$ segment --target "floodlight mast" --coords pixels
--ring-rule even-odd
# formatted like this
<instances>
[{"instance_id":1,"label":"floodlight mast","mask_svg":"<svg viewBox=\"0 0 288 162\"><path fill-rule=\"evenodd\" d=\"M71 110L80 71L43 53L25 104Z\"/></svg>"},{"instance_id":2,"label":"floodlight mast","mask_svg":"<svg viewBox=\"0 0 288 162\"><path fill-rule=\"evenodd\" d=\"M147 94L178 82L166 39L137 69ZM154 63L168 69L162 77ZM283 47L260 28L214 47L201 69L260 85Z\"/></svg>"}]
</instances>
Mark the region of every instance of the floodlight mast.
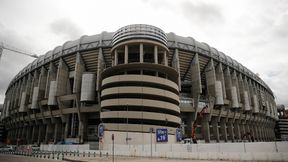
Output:
<instances>
[{"instance_id":1,"label":"floodlight mast","mask_svg":"<svg viewBox=\"0 0 288 162\"><path fill-rule=\"evenodd\" d=\"M0 42L0 59L1 61L1 57L3 53L4 49L7 50L11 51L24 55L29 56L34 58L38 58L39 57L35 54L29 53L19 49L12 47L7 45L2 42L1 44Z\"/></svg>"}]
</instances>

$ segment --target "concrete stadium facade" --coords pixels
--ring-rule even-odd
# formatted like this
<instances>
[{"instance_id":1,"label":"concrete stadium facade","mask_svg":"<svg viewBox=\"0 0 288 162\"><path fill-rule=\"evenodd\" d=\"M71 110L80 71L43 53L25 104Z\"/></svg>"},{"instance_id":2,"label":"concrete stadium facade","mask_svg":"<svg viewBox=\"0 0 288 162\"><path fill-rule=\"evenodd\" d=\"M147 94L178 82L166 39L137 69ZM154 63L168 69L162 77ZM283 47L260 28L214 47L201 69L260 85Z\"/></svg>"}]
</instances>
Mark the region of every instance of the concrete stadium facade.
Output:
<instances>
[{"instance_id":1,"label":"concrete stadium facade","mask_svg":"<svg viewBox=\"0 0 288 162\"><path fill-rule=\"evenodd\" d=\"M40 57L28 65L15 76L7 90L1 119L5 124L8 131L8 138L12 143L20 139L24 139L24 143L42 143L57 142L64 139L84 143L99 140L97 136L97 127L102 122L104 126L104 135L100 141L103 145L111 143L111 135L115 134L115 142L119 144L147 144L156 142L155 132L156 128L166 128L168 132L168 143L176 143L176 129L181 128L184 137L191 137L193 122L196 127L196 137L207 142L235 142L243 140L244 135L248 141L270 141L275 140L274 130L277 113L273 92L260 78L238 62L207 44L198 42L191 37L183 37L170 33L165 33L160 29L151 25L137 24L123 27L115 32L103 32L97 35L89 36L82 36L79 40L69 41ZM198 114L205 107L204 113ZM245 136L248 132L249 136Z\"/></svg>"}]
</instances>

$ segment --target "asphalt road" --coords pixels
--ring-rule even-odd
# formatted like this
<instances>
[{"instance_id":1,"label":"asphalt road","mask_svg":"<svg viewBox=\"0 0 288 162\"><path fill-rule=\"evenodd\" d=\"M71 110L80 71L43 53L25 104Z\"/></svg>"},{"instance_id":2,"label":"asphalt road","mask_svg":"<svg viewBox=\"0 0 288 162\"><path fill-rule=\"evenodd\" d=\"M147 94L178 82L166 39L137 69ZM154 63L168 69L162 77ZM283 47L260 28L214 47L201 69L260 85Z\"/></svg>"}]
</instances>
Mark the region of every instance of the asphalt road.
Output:
<instances>
[{"instance_id":1,"label":"asphalt road","mask_svg":"<svg viewBox=\"0 0 288 162\"><path fill-rule=\"evenodd\" d=\"M42 159L31 157L22 156L16 155L6 155L0 154L0 162L60 162L62 161L58 161L46 159Z\"/></svg>"},{"instance_id":2,"label":"asphalt road","mask_svg":"<svg viewBox=\"0 0 288 162\"><path fill-rule=\"evenodd\" d=\"M42 159L33 157L29 157L16 155L6 155L0 154L0 162L112 162L112 158L110 157L76 157L72 156L70 157L68 156L64 157L63 161L58 160ZM116 158L115 156L114 162L222 162L224 161L219 161L201 160L191 160L175 159L155 158L151 159L151 158L129 157L125 157L117 156Z\"/></svg>"}]
</instances>

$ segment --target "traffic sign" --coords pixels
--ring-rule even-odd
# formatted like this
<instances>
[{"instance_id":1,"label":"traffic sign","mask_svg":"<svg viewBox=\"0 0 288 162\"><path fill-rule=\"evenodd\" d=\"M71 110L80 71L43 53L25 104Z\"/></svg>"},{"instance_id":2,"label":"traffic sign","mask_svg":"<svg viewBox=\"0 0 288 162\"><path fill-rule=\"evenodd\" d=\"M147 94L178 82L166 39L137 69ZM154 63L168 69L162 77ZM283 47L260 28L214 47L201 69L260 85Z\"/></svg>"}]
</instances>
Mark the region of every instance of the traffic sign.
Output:
<instances>
[{"instance_id":1,"label":"traffic sign","mask_svg":"<svg viewBox=\"0 0 288 162\"><path fill-rule=\"evenodd\" d=\"M182 140L182 129L181 128L177 128L176 131L176 140L177 142L181 142Z\"/></svg>"},{"instance_id":2,"label":"traffic sign","mask_svg":"<svg viewBox=\"0 0 288 162\"><path fill-rule=\"evenodd\" d=\"M98 125L98 137L101 138L104 136L104 132L105 128L104 130L104 124L102 123Z\"/></svg>"},{"instance_id":3,"label":"traffic sign","mask_svg":"<svg viewBox=\"0 0 288 162\"><path fill-rule=\"evenodd\" d=\"M156 131L156 142L168 142L168 129L166 128L157 128Z\"/></svg>"}]
</instances>

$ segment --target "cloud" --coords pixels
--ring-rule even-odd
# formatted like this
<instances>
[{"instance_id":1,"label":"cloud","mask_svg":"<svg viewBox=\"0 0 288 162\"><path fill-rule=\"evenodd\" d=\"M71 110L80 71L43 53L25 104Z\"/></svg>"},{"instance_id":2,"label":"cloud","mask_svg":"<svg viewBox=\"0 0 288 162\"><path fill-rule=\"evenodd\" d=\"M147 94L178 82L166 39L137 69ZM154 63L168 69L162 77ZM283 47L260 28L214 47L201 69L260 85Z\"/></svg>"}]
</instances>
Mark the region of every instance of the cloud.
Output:
<instances>
[{"instance_id":1,"label":"cloud","mask_svg":"<svg viewBox=\"0 0 288 162\"><path fill-rule=\"evenodd\" d=\"M184 1L181 6L183 14L187 19L194 21L196 20L197 22L205 24L207 23L211 24L212 23L219 23L223 22L224 18L224 17L219 6L213 4L203 3L202 2L194 3L190 1Z\"/></svg>"},{"instance_id":2,"label":"cloud","mask_svg":"<svg viewBox=\"0 0 288 162\"><path fill-rule=\"evenodd\" d=\"M276 37L281 38L288 38L288 13L287 14L281 15L281 16L278 21L276 19L275 24L275 30L274 30L275 32L274 33Z\"/></svg>"},{"instance_id":3,"label":"cloud","mask_svg":"<svg viewBox=\"0 0 288 162\"><path fill-rule=\"evenodd\" d=\"M82 33L82 30L73 22L70 19L66 18L61 18L63 19L58 19L53 22L50 24L50 28L51 30L54 34L63 36L64 38L69 40L74 39L76 39L80 37Z\"/></svg>"},{"instance_id":4,"label":"cloud","mask_svg":"<svg viewBox=\"0 0 288 162\"><path fill-rule=\"evenodd\" d=\"M0 103L4 102L5 93L8 86L13 77L22 69L29 63L35 59L20 54L16 54L13 52L4 49L0 61L0 75L1 73L0 82ZM7 29L3 23L0 23L0 43L3 42L10 47L14 47L13 48L17 47L17 49L26 49L31 46L25 40L25 38L15 31L13 30Z\"/></svg>"}]
</instances>

